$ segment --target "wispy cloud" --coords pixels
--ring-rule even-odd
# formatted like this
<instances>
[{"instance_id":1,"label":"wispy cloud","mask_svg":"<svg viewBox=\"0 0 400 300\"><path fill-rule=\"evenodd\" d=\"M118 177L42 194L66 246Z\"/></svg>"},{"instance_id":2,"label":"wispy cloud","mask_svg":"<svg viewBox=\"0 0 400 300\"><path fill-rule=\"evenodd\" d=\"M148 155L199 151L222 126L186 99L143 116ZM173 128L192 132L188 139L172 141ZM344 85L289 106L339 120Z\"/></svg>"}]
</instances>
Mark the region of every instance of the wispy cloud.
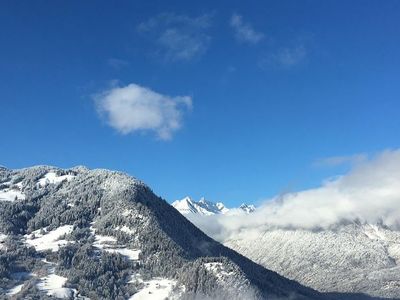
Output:
<instances>
[{"instance_id":1,"label":"wispy cloud","mask_svg":"<svg viewBox=\"0 0 400 300\"><path fill-rule=\"evenodd\" d=\"M283 66L288 67L299 64L301 62L306 58L307 52L307 51L304 45L300 45L290 48L283 48L278 51L273 57L276 61L277 62Z\"/></svg>"},{"instance_id":2,"label":"wispy cloud","mask_svg":"<svg viewBox=\"0 0 400 300\"><path fill-rule=\"evenodd\" d=\"M128 61L116 58L110 58L107 60L107 64L111 67L115 69L120 69L129 66L129 62Z\"/></svg>"},{"instance_id":3,"label":"wispy cloud","mask_svg":"<svg viewBox=\"0 0 400 300\"><path fill-rule=\"evenodd\" d=\"M212 14L206 14L193 18L186 15L178 15L171 13L163 13L151 18L144 22L140 23L137 27L138 32L152 41L157 47L156 52L168 61L187 61L200 56L207 51L211 38L208 31L212 24Z\"/></svg>"},{"instance_id":4,"label":"wispy cloud","mask_svg":"<svg viewBox=\"0 0 400 300\"><path fill-rule=\"evenodd\" d=\"M347 164L353 165L364 161L367 160L368 156L364 153L360 153L360 154L351 155L347 156L336 156L318 159L313 163L314 166L319 167L334 167Z\"/></svg>"},{"instance_id":5,"label":"wispy cloud","mask_svg":"<svg viewBox=\"0 0 400 300\"><path fill-rule=\"evenodd\" d=\"M267 68L271 66L275 66L285 68L289 68L293 67L302 63L306 60L307 56L307 47L301 43L291 47L282 47L278 49L273 52L268 54L263 58L261 59L259 65L263 68Z\"/></svg>"},{"instance_id":6,"label":"wispy cloud","mask_svg":"<svg viewBox=\"0 0 400 300\"><path fill-rule=\"evenodd\" d=\"M245 230L251 230L259 234L266 228L272 226L307 229L322 228L327 228L341 222L352 222L356 220L373 223L381 222L393 228L400 228L400 149L385 151L374 157L363 161L357 164L345 175L324 182L320 187L295 193L290 193L267 200L252 215L230 216L219 215L208 218L195 218L191 219L194 223L210 235L220 240L224 240Z\"/></svg>"},{"instance_id":7,"label":"wispy cloud","mask_svg":"<svg viewBox=\"0 0 400 300\"><path fill-rule=\"evenodd\" d=\"M133 83L123 87L114 87L97 94L94 98L98 110L106 119L109 125L121 133L125 134L150 131L155 132L158 137L163 140L167 140L172 138L174 132L179 129L182 125L183 114L192 107L192 99L188 96L184 96L172 97L155 92L148 88Z\"/></svg>"},{"instance_id":8,"label":"wispy cloud","mask_svg":"<svg viewBox=\"0 0 400 300\"><path fill-rule=\"evenodd\" d=\"M249 23L245 23L242 16L237 14L233 14L231 17L230 21L230 25L233 29L234 31L235 37L239 42L243 42L252 44L256 44L260 42L264 37L264 35L262 32L258 32L255 30L253 28Z\"/></svg>"}]
</instances>

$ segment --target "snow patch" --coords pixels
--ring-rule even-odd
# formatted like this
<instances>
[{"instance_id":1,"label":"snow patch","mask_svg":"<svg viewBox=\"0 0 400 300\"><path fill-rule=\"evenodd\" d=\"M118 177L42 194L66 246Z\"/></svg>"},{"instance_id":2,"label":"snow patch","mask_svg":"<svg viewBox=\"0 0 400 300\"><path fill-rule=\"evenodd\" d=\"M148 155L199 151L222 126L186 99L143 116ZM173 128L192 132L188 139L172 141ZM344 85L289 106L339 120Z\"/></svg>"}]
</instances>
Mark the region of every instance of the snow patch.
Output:
<instances>
[{"instance_id":1,"label":"snow patch","mask_svg":"<svg viewBox=\"0 0 400 300\"><path fill-rule=\"evenodd\" d=\"M367 236L369 238L372 240L378 240L385 241L387 240L383 232L381 232L378 226L371 224L369 224L365 226L365 228L364 232Z\"/></svg>"},{"instance_id":2,"label":"snow patch","mask_svg":"<svg viewBox=\"0 0 400 300\"><path fill-rule=\"evenodd\" d=\"M125 225L121 227L119 226L114 229L127 233L128 234L134 234L135 232L135 231L131 229Z\"/></svg>"},{"instance_id":3,"label":"snow patch","mask_svg":"<svg viewBox=\"0 0 400 300\"><path fill-rule=\"evenodd\" d=\"M18 294L22 289L24 285L25 284L20 284L9 290L8 290L7 294L8 296L12 296Z\"/></svg>"},{"instance_id":4,"label":"snow patch","mask_svg":"<svg viewBox=\"0 0 400 300\"><path fill-rule=\"evenodd\" d=\"M48 172L45 176L40 179L39 178L38 185L41 187L48 186L46 185L53 184L57 184L64 181L64 180L69 181L71 180L76 176L72 175L58 175L54 172Z\"/></svg>"},{"instance_id":5,"label":"snow patch","mask_svg":"<svg viewBox=\"0 0 400 300\"><path fill-rule=\"evenodd\" d=\"M131 260L138 260L139 258L140 250L131 249L121 246L117 244L117 240L115 237L111 236L107 236L99 235L95 233L95 229L91 226L91 230L94 235L95 239L93 246L94 247L110 253L118 253L126 257ZM128 227L124 226L125 227L129 229Z\"/></svg>"},{"instance_id":6,"label":"snow patch","mask_svg":"<svg viewBox=\"0 0 400 300\"><path fill-rule=\"evenodd\" d=\"M223 279L234 275L234 272L227 272L225 269L223 264L219 262L213 262L211 263L205 263L204 265L207 271L212 272L217 278L217 280L223 280Z\"/></svg>"},{"instance_id":7,"label":"snow patch","mask_svg":"<svg viewBox=\"0 0 400 300\"><path fill-rule=\"evenodd\" d=\"M393 258L396 262L397 265L400 265L400 244L393 244L388 247L388 252L389 256Z\"/></svg>"},{"instance_id":8,"label":"snow patch","mask_svg":"<svg viewBox=\"0 0 400 300\"><path fill-rule=\"evenodd\" d=\"M144 288L139 291L130 298L130 300L163 300L168 299L171 297L173 289L176 284L176 281L168 279L162 278L155 278L152 280L144 282Z\"/></svg>"},{"instance_id":9,"label":"snow patch","mask_svg":"<svg viewBox=\"0 0 400 300\"><path fill-rule=\"evenodd\" d=\"M54 273L54 268L50 268L50 274L49 274L45 277L41 278L39 283L37 284L37 288L42 291L44 291L50 296L63 299L68 298L72 298L75 292L73 289L69 288L65 288L63 287L67 280L67 278L59 276L55 274Z\"/></svg>"},{"instance_id":10,"label":"snow patch","mask_svg":"<svg viewBox=\"0 0 400 300\"><path fill-rule=\"evenodd\" d=\"M7 237L7 235L0 233L0 250L3 249L5 249L5 247L4 243Z\"/></svg>"},{"instance_id":11,"label":"snow patch","mask_svg":"<svg viewBox=\"0 0 400 300\"><path fill-rule=\"evenodd\" d=\"M16 189L8 188L7 188L0 191L0 201L8 201L12 202L18 200L23 200L25 199L25 195L20 191Z\"/></svg>"},{"instance_id":12,"label":"snow patch","mask_svg":"<svg viewBox=\"0 0 400 300\"><path fill-rule=\"evenodd\" d=\"M101 249L103 249L109 246L111 245L109 244L115 244L117 241L118 240L114 237L110 236L106 236L95 234L95 241L93 244L94 247Z\"/></svg>"},{"instance_id":13,"label":"snow patch","mask_svg":"<svg viewBox=\"0 0 400 300\"><path fill-rule=\"evenodd\" d=\"M56 253L60 247L67 245L70 242L59 238L66 234L70 234L73 230L73 225L65 225L46 233L41 235L41 230L36 230L31 234L25 236L26 240L26 243L34 247L38 251L51 250Z\"/></svg>"},{"instance_id":14,"label":"snow patch","mask_svg":"<svg viewBox=\"0 0 400 300\"><path fill-rule=\"evenodd\" d=\"M125 248L105 248L104 251L111 253L118 253L124 256L128 257L128 259L133 260L139 260L139 255L141 251L139 250L133 250Z\"/></svg>"}]
</instances>

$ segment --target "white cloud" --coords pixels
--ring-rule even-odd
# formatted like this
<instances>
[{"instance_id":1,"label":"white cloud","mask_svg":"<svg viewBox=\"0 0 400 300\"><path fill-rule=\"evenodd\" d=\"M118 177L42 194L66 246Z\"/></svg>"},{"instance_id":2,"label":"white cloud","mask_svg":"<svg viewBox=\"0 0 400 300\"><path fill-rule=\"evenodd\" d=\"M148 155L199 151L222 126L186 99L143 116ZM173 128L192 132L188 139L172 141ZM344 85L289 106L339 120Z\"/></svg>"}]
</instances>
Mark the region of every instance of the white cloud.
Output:
<instances>
[{"instance_id":1,"label":"white cloud","mask_svg":"<svg viewBox=\"0 0 400 300\"><path fill-rule=\"evenodd\" d=\"M157 93L148 88L137 85L133 83L123 87L115 87L105 91L95 96L96 103L98 111L105 117L109 125L123 134L126 134L143 131L154 131L160 139L167 140L171 138L174 132L182 127L182 119L184 112L192 107L192 99L188 96L171 97Z\"/></svg>"},{"instance_id":2,"label":"white cloud","mask_svg":"<svg viewBox=\"0 0 400 300\"><path fill-rule=\"evenodd\" d=\"M259 42L264 38L264 34L260 32L255 31L249 23L244 23L241 15L233 14L230 21L230 26L234 29L235 37L238 41L243 42L245 42L253 44L257 44Z\"/></svg>"},{"instance_id":3,"label":"white cloud","mask_svg":"<svg viewBox=\"0 0 400 300\"><path fill-rule=\"evenodd\" d=\"M151 39L158 47L159 52L167 61L187 61L200 56L207 51L211 38L207 32L211 26L212 15L206 14L194 18L184 15L178 15L170 13L163 13L144 22L139 24L137 28L138 32Z\"/></svg>"},{"instance_id":4,"label":"white cloud","mask_svg":"<svg viewBox=\"0 0 400 300\"><path fill-rule=\"evenodd\" d=\"M244 229L249 229L257 231L262 231L264 227L273 226L311 229L320 228L327 228L344 221L351 222L356 220L373 223L381 222L393 228L400 228L400 150L387 150L373 158L356 164L350 172L335 179L326 181L318 188L303 191L296 193L291 193L265 201L255 213L248 215L244 214L238 217L220 215L200 219L195 217L192 221L210 235L220 240L224 240Z\"/></svg>"}]
</instances>

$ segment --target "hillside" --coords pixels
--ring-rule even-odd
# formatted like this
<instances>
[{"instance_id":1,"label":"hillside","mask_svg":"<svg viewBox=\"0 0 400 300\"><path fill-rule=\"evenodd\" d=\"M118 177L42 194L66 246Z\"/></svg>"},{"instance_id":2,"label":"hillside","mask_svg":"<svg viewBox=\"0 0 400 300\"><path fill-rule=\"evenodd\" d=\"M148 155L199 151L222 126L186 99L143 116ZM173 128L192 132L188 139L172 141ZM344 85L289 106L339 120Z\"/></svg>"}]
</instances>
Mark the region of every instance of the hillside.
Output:
<instances>
[{"instance_id":1,"label":"hillside","mask_svg":"<svg viewBox=\"0 0 400 300\"><path fill-rule=\"evenodd\" d=\"M275 271L284 276L323 292L332 292L363 293L372 296L394 299L400 299L400 233L379 224L363 224L355 222L351 224L340 224L329 229L311 230L265 227L262 233L258 229L256 235L250 230L243 230L235 236L226 240L224 244L229 247L270 269Z\"/></svg>"},{"instance_id":2,"label":"hillside","mask_svg":"<svg viewBox=\"0 0 400 300\"><path fill-rule=\"evenodd\" d=\"M65 170L44 165L20 170L0 169L0 293L5 298L28 299L77 298L83 296L92 299L182 299L282 299L326 299L323 295L266 269L213 240L198 229L166 202L157 196L142 182L122 173L105 170L91 170L81 167Z\"/></svg>"}]
</instances>

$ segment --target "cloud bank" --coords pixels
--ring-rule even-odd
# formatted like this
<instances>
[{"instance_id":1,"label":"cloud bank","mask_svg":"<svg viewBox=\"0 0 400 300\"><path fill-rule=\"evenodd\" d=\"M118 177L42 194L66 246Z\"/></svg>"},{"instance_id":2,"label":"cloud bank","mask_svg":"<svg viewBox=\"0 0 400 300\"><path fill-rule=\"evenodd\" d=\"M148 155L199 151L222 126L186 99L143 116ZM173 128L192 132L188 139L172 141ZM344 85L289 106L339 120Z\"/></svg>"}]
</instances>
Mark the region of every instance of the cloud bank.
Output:
<instances>
[{"instance_id":1,"label":"cloud bank","mask_svg":"<svg viewBox=\"0 0 400 300\"><path fill-rule=\"evenodd\" d=\"M244 42L252 44L256 44L261 41L264 37L264 34L260 32L255 31L251 25L249 24L244 22L242 16L237 14L233 14L230 20L230 25L233 29L235 34L235 38L240 42Z\"/></svg>"},{"instance_id":2,"label":"cloud bank","mask_svg":"<svg viewBox=\"0 0 400 300\"><path fill-rule=\"evenodd\" d=\"M205 53L208 48L211 38L207 32L211 26L212 15L206 14L194 18L184 15L178 15L171 13L164 13L151 18L144 22L140 23L137 27L138 32L147 38L148 38L158 47L157 54L161 55L166 61L188 61Z\"/></svg>"},{"instance_id":3,"label":"cloud bank","mask_svg":"<svg viewBox=\"0 0 400 300\"><path fill-rule=\"evenodd\" d=\"M192 101L191 97L187 96L172 97L155 92L148 88L137 85L132 83L124 87L115 87L105 91L95 96L95 101L99 112L103 115L110 126L123 134L127 134L137 132L143 132L150 131L155 132L158 137L163 140L171 139L174 132L181 128L183 115L186 111L192 107Z\"/></svg>"},{"instance_id":4,"label":"cloud bank","mask_svg":"<svg viewBox=\"0 0 400 300\"><path fill-rule=\"evenodd\" d=\"M400 228L400 149L398 150L387 150L372 158L354 165L352 170L345 175L327 181L317 188L275 197L264 202L255 213L249 215L233 216L214 216L205 218L191 217L192 221L210 235L219 240L224 240L244 230L260 233L266 227L274 226L286 228L298 228L307 229L328 228L342 222L352 222L356 220L363 222L376 223L382 223L387 226L398 229Z\"/></svg>"}]
</instances>

